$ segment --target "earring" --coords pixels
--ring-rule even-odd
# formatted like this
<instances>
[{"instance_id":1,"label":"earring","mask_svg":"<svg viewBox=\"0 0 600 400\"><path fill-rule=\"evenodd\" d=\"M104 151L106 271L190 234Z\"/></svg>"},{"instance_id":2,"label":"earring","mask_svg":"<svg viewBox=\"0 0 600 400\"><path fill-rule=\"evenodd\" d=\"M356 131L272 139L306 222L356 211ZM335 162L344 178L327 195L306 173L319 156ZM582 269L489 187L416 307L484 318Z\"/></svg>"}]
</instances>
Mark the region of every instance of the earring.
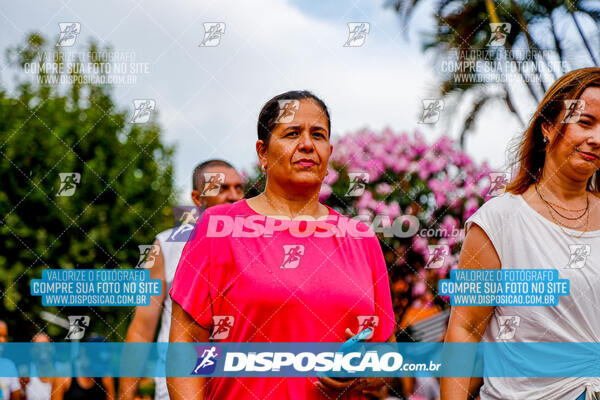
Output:
<instances>
[{"instance_id":1,"label":"earring","mask_svg":"<svg viewBox=\"0 0 600 400\"><path fill-rule=\"evenodd\" d=\"M266 168L264 164L263 166L261 163L261 170L264 172L266 172Z\"/></svg>"},{"instance_id":2,"label":"earring","mask_svg":"<svg viewBox=\"0 0 600 400\"><path fill-rule=\"evenodd\" d=\"M547 149L549 142L550 142L548 137L544 135L543 138L542 143L543 141L543 146L541 150L543 152L545 152Z\"/></svg>"}]
</instances>

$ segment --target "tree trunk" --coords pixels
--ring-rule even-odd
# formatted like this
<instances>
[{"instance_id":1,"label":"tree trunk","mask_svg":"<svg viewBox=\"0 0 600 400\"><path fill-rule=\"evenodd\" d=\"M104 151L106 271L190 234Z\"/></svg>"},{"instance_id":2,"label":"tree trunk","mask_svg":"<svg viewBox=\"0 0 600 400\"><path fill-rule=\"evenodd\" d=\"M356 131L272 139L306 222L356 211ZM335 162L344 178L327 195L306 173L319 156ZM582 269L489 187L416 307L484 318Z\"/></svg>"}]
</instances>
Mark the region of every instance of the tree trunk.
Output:
<instances>
[{"instance_id":1,"label":"tree trunk","mask_svg":"<svg viewBox=\"0 0 600 400\"><path fill-rule=\"evenodd\" d=\"M490 21L493 23L498 23L500 22L497 14L495 9L494 2L493 0L485 0L485 2L486 8L490 17Z\"/></svg>"}]
</instances>

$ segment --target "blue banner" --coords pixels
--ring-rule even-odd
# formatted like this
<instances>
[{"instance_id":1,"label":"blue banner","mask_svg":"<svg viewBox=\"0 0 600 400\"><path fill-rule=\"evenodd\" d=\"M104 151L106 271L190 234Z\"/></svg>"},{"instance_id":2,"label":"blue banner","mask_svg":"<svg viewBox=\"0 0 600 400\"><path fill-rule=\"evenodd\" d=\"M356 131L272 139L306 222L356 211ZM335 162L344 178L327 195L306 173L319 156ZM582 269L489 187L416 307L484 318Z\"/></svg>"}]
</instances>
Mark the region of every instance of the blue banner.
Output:
<instances>
[{"instance_id":1,"label":"blue banner","mask_svg":"<svg viewBox=\"0 0 600 400\"><path fill-rule=\"evenodd\" d=\"M150 279L150 271L146 269L75 269L68 270L60 269L47 269L42 271L42 279L32 279L30 285L30 294L34 296L42 296L42 306L146 306L150 304L150 298L161 293L162 288L160 279Z\"/></svg>"},{"instance_id":2,"label":"blue banner","mask_svg":"<svg viewBox=\"0 0 600 400\"><path fill-rule=\"evenodd\" d=\"M568 279L559 279L558 269L453 269L450 274L450 279L441 279L438 284L439 295L450 297L451 306L557 306L559 302L559 297L569 295L570 291L570 285Z\"/></svg>"},{"instance_id":3,"label":"blue banner","mask_svg":"<svg viewBox=\"0 0 600 400\"><path fill-rule=\"evenodd\" d=\"M328 376L337 377L370 376L432 376L561 377L600 377L600 343L365 343L340 351L341 343L123 343L119 342L95 343L8 343L0 345L0 376L83 376L94 377L151 376L278 377Z\"/></svg>"}]
</instances>

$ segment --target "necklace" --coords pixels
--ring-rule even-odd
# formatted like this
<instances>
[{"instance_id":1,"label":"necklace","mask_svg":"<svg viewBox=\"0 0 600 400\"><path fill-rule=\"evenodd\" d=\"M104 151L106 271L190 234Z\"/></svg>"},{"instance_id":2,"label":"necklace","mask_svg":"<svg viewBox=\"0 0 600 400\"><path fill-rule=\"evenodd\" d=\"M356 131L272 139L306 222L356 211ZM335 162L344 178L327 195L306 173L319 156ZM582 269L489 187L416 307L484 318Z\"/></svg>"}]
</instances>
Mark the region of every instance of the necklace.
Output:
<instances>
[{"instance_id":1,"label":"necklace","mask_svg":"<svg viewBox=\"0 0 600 400\"><path fill-rule=\"evenodd\" d=\"M567 211L577 212L586 210L586 209L588 205L586 203L586 207L579 209L570 209L560 206L559 204L548 201L546 202L553 206Z\"/></svg>"},{"instance_id":2,"label":"necklace","mask_svg":"<svg viewBox=\"0 0 600 400\"><path fill-rule=\"evenodd\" d=\"M263 192L263 194L266 199L270 207L273 211L280 212L282 211L278 208L274 206L274 205L269 198L269 197L266 192ZM302 215L301 212L306 209L306 205L305 204L300 213L297 213L299 214L288 216L290 215L284 215L284 212L283 214L279 216L284 216L289 219L292 220L293 220L297 217Z\"/></svg>"},{"instance_id":3,"label":"necklace","mask_svg":"<svg viewBox=\"0 0 600 400\"><path fill-rule=\"evenodd\" d=\"M570 229L572 229L572 228L562 224L555 218L551 212L550 213L550 214L552 218L559 226L564 233L574 238L580 238L587 231L589 224L589 212L586 219L585 228L580 234L576 235L572 235L564 230L563 227L564 226Z\"/></svg>"},{"instance_id":4,"label":"necklace","mask_svg":"<svg viewBox=\"0 0 600 400\"><path fill-rule=\"evenodd\" d=\"M281 211L276 207L275 207L269 198L269 196L264 191L264 196L268 203L271 209L276 212L278 213ZM293 219L293 217L285 216L289 218L289 219ZM284 215L279 215L282 216Z\"/></svg>"},{"instance_id":5,"label":"necklace","mask_svg":"<svg viewBox=\"0 0 600 400\"><path fill-rule=\"evenodd\" d=\"M569 217L562 214L552 206L555 204L548 201L543 197L539 191L537 184L536 183L535 188L537 193L542 200L547 206L551 207L554 212L563 218L569 220L577 220L584 216L588 212L589 208L589 194L586 194L586 207L582 209L570 209L559 206L558 207L563 209L567 211L574 212L583 210L583 213L581 215L574 217Z\"/></svg>"},{"instance_id":6,"label":"necklace","mask_svg":"<svg viewBox=\"0 0 600 400\"><path fill-rule=\"evenodd\" d=\"M556 211L549 205L541 195L538 189L536 183L535 187L538 195L544 202L548 210L551 217L554 221L565 234L574 238L580 238L587 230L589 226L589 197L587 198L587 202L588 206L586 208L587 215L586 218L585 227L583 231L578 235L573 235L564 230L563 226L570 229L574 228L563 224L554 217L552 210ZM582 227L580 226L576 226L575 228Z\"/></svg>"}]
</instances>

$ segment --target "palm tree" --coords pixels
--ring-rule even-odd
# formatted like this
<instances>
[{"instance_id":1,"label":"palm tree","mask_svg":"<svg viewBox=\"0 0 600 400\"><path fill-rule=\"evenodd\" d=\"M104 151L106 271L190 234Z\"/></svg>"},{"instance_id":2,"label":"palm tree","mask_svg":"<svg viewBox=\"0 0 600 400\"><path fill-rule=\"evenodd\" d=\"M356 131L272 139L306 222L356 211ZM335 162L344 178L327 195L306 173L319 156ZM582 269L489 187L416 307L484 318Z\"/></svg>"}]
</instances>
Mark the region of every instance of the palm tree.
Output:
<instances>
[{"instance_id":1,"label":"palm tree","mask_svg":"<svg viewBox=\"0 0 600 400\"><path fill-rule=\"evenodd\" d=\"M577 18L577 14L586 14L590 16L597 22L599 18L599 8L594 8L589 5L590 1L586 2L566 1L564 4L567 11L571 17L581 39L594 65L594 66L598 66L598 61L596 56L592 50L591 45L588 38L583 31L580 23Z\"/></svg>"},{"instance_id":2,"label":"palm tree","mask_svg":"<svg viewBox=\"0 0 600 400\"><path fill-rule=\"evenodd\" d=\"M466 135L470 132L477 117L489 102L500 101L524 126L524 120L518 112L518 107L528 101L539 102L551 83L565 72L563 65L568 63L573 53L565 37L560 37L557 31L557 25L564 27L568 22L574 26L583 47L586 51L592 65L598 66L597 50L590 39L590 33L585 31L581 21L586 20L595 22L594 28L598 34L597 25L600 21L600 4L596 1L574 1L542 0L535 2L520 0L433 0L436 23L434 34L423 38L423 50L434 52L438 61L455 55L458 63L472 62L476 66L471 78L465 81L452 72L443 75L439 90L441 96L456 99L457 103L468 100L470 109L465 118L460 136L460 143L464 146ZM418 0L389 0L387 6L391 7L398 13L402 24L409 24L413 13L422 1ZM503 45L492 49L487 45L492 34L490 22L497 24L510 22L510 30ZM507 78L502 66L508 66L514 68L519 79L501 79L496 83L489 83L491 77ZM515 98L515 84L526 87L530 99Z\"/></svg>"}]
</instances>

